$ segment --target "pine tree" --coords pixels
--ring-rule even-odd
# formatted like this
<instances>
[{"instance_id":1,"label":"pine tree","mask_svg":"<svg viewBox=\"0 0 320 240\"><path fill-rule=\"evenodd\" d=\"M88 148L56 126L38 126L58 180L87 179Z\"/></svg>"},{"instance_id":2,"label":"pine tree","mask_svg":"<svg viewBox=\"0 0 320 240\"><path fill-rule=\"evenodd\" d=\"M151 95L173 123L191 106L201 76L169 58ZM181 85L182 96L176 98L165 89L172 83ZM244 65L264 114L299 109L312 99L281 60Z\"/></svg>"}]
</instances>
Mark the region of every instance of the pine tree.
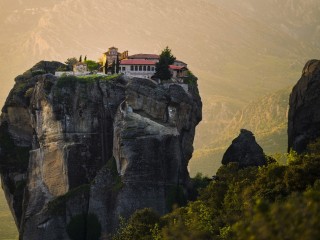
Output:
<instances>
[{"instance_id":1,"label":"pine tree","mask_svg":"<svg viewBox=\"0 0 320 240\"><path fill-rule=\"evenodd\" d=\"M176 59L172 54L171 51L168 46L162 51L161 55L160 53L160 58L158 63L156 63L156 70L155 77L160 79L161 80L167 80L171 78L172 76L172 75L169 69L169 65L172 65Z\"/></svg>"}]
</instances>

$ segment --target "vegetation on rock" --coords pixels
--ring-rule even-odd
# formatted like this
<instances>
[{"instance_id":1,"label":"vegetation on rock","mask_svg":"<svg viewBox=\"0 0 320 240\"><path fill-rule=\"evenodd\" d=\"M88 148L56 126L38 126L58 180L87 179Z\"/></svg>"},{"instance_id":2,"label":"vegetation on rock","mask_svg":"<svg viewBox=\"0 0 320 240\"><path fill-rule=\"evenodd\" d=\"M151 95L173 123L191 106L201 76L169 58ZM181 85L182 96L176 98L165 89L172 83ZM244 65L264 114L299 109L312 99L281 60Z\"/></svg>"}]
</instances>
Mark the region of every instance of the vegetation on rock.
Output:
<instances>
[{"instance_id":1,"label":"vegetation on rock","mask_svg":"<svg viewBox=\"0 0 320 240\"><path fill-rule=\"evenodd\" d=\"M171 51L168 46L162 51L161 55L160 53L160 58L158 63L156 63L156 70L155 77L158 78L162 80L169 80L172 76L172 75L169 69L169 65L172 65L176 59L172 54Z\"/></svg>"},{"instance_id":2,"label":"vegetation on rock","mask_svg":"<svg viewBox=\"0 0 320 240\"><path fill-rule=\"evenodd\" d=\"M222 240L231 239L315 239L320 233L319 211L320 207L320 174L318 170L320 166L320 145L318 140L308 146L309 152L299 155L294 152L288 154L289 163L285 166L274 161L265 166L240 168L238 163L233 163L220 167L213 181L205 188L199 189L200 195L195 201L189 202L187 206L178 208L161 218L140 234L146 239L191 239L217 239ZM135 229L145 222L144 218L135 220L130 227ZM120 232L125 231L120 228Z\"/></svg>"}]
</instances>

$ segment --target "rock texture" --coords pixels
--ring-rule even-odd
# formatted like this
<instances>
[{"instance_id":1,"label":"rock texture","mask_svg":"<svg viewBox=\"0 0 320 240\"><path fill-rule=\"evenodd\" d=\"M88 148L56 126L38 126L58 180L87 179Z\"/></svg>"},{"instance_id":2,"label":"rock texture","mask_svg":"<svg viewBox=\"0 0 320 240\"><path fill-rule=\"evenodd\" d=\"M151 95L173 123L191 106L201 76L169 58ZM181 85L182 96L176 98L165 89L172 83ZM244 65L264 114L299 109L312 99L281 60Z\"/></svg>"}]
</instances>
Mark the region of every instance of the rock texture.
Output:
<instances>
[{"instance_id":1,"label":"rock texture","mask_svg":"<svg viewBox=\"0 0 320 240\"><path fill-rule=\"evenodd\" d=\"M301 78L294 87L290 96L289 106L290 104L288 120L288 152L291 148L299 153L305 152L308 144L320 137L320 60L309 60L306 64L303 70Z\"/></svg>"},{"instance_id":2,"label":"rock texture","mask_svg":"<svg viewBox=\"0 0 320 240\"><path fill-rule=\"evenodd\" d=\"M77 218L83 216L93 218L101 228L102 239L108 239L119 224L119 217L128 217L138 208L151 207L162 215L170 208L168 199L172 199L172 189L182 188L186 195L189 177L187 166L192 154L195 128L201 119L202 103L196 86L188 85L187 90L178 84L168 85L157 84L151 80L143 79L132 79L120 76L110 80L100 78L56 78L51 74L62 64L55 62L40 62L30 70L16 78L16 83L9 95L2 111L0 130L0 162L3 187L22 239L68 239L67 226ZM87 239L91 239L90 231L95 228L85 229ZM79 229L87 228L79 224Z\"/></svg>"},{"instance_id":3,"label":"rock texture","mask_svg":"<svg viewBox=\"0 0 320 240\"><path fill-rule=\"evenodd\" d=\"M244 129L241 129L239 136L233 140L231 146L227 150L224 155L222 160L222 164L226 165L232 162L237 162L240 167L261 166L267 164L266 158L262 148L258 145L252 132Z\"/></svg>"}]
</instances>

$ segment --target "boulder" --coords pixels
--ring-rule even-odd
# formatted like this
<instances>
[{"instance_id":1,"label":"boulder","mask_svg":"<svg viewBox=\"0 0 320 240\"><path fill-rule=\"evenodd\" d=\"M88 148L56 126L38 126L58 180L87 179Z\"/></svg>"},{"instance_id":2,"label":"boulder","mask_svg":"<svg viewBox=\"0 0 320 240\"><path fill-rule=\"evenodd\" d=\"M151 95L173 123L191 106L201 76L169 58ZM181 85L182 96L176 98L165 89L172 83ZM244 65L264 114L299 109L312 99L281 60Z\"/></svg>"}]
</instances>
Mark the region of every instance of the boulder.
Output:
<instances>
[{"instance_id":1,"label":"boulder","mask_svg":"<svg viewBox=\"0 0 320 240\"><path fill-rule=\"evenodd\" d=\"M232 143L225 153L222 160L222 165L226 165L229 163L234 162L238 163L240 167L259 166L266 165L267 161L264 153L262 148L258 144L255 139L253 133L245 129L240 129L240 135L232 141Z\"/></svg>"}]
</instances>

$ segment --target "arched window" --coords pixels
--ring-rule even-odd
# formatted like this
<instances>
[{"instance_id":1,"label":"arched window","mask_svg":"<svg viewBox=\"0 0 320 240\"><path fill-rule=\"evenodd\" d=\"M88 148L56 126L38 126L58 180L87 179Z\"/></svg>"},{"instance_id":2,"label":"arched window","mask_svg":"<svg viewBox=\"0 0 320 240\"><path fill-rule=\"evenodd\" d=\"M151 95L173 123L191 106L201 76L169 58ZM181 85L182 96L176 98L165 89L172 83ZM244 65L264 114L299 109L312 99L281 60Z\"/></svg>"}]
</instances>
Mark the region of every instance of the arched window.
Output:
<instances>
[{"instance_id":1,"label":"arched window","mask_svg":"<svg viewBox=\"0 0 320 240\"><path fill-rule=\"evenodd\" d=\"M132 71L134 71L134 66L132 64L130 67L131 72Z\"/></svg>"},{"instance_id":2,"label":"arched window","mask_svg":"<svg viewBox=\"0 0 320 240\"><path fill-rule=\"evenodd\" d=\"M142 66L139 66L139 71L142 71Z\"/></svg>"},{"instance_id":3,"label":"arched window","mask_svg":"<svg viewBox=\"0 0 320 240\"><path fill-rule=\"evenodd\" d=\"M135 71L138 71L138 66L135 66Z\"/></svg>"},{"instance_id":4,"label":"arched window","mask_svg":"<svg viewBox=\"0 0 320 240\"><path fill-rule=\"evenodd\" d=\"M143 71L146 71L146 66L143 66Z\"/></svg>"},{"instance_id":5,"label":"arched window","mask_svg":"<svg viewBox=\"0 0 320 240\"><path fill-rule=\"evenodd\" d=\"M150 71L150 66L147 66L147 71Z\"/></svg>"}]
</instances>

